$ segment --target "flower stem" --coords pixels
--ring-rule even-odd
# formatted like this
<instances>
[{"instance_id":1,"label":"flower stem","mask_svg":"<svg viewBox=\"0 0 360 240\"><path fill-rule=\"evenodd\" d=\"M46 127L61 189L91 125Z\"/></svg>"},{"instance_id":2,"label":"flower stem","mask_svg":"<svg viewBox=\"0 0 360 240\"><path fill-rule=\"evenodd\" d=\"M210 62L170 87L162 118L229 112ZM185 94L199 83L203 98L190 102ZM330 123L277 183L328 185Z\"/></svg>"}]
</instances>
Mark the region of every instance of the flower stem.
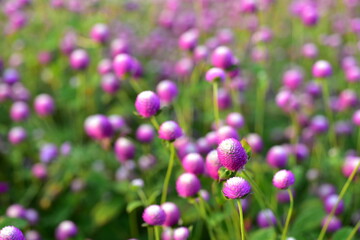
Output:
<instances>
[{"instance_id":1,"label":"flower stem","mask_svg":"<svg viewBox=\"0 0 360 240\"><path fill-rule=\"evenodd\" d=\"M292 191L288 188L287 190L290 198L290 206L287 217L284 229L282 235L281 240L285 240L286 238L289 225L293 209L293 204L294 206L293 199Z\"/></svg>"},{"instance_id":2,"label":"flower stem","mask_svg":"<svg viewBox=\"0 0 360 240\"><path fill-rule=\"evenodd\" d=\"M352 240L360 227L360 220L359 220L353 229L350 234L346 239L347 240Z\"/></svg>"},{"instance_id":3,"label":"flower stem","mask_svg":"<svg viewBox=\"0 0 360 240\"><path fill-rule=\"evenodd\" d=\"M215 240L216 239L215 237L212 229L209 222L208 223L208 219L205 206L204 201L200 195L198 204L199 206L199 210L200 212L203 216L203 218L208 228L209 233L210 237L211 240Z\"/></svg>"},{"instance_id":4,"label":"flower stem","mask_svg":"<svg viewBox=\"0 0 360 240\"><path fill-rule=\"evenodd\" d=\"M160 240L160 236L159 227L158 226L154 226L155 238L156 240Z\"/></svg>"},{"instance_id":5,"label":"flower stem","mask_svg":"<svg viewBox=\"0 0 360 240\"><path fill-rule=\"evenodd\" d=\"M241 240L245 240L245 229L244 225L243 214L241 202L241 200L240 198L237 202L238 206L240 221L240 226L241 236Z\"/></svg>"},{"instance_id":6,"label":"flower stem","mask_svg":"<svg viewBox=\"0 0 360 240\"><path fill-rule=\"evenodd\" d=\"M159 130L159 125L157 121L155 116L152 116L150 119L151 122L157 131Z\"/></svg>"},{"instance_id":7,"label":"flower stem","mask_svg":"<svg viewBox=\"0 0 360 240\"><path fill-rule=\"evenodd\" d=\"M336 210L340 202L344 196L349 187L357 172L360 166L360 161L359 161L344 185L340 193L336 203L333 207L322 229L318 238L318 240L323 240L324 237L327 229L329 225L331 220L334 216Z\"/></svg>"},{"instance_id":8,"label":"flower stem","mask_svg":"<svg viewBox=\"0 0 360 240\"><path fill-rule=\"evenodd\" d=\"M217 128L218 126L219 128L220 122L219 112L218 101L218 83L219 82L215 81L213 83L213 101L214 115Z\"/></svg>"},{"instance_id":9,"label":"flower stem","mask_svg":"<svg viewBox=\"0 0 360 240\"><path fill-rule=\"evenodd\" d=\"M168 168L166 174L164 183L162 193L161 199L161 203L162 203L166 202L167 194L168 187L170 179L173 166L174 165L175 151L174 145L171 142L170 147L170 159L168 164Z\"/></svg>"}]
</instances>

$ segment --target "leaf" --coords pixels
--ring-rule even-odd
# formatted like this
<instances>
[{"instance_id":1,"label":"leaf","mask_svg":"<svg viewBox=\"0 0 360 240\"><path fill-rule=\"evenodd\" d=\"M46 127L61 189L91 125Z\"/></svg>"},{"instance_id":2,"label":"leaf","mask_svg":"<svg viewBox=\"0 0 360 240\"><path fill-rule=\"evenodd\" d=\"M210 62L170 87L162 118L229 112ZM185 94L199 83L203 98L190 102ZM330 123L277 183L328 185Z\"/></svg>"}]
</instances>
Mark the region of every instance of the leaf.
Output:
<instances>
[{"instance_id":1,"label":"leaf","mask_svg":"<svg viewBox=\"0 0 360 240\"><path fill-rule=\"evenodd\" d=\"M27 221L23 219L17 218L1 217L0 220L0 229L6 226L14 226L20 229L23 229L27 227L28 223Z\"/></svg>"},{"instance_id":2,"label":"leaf","mask_svg":"<svg viewBox=\"0 0 360 240\"><path fill-rule=\"evenodd\" d=\"M245 150L249 161L251 159L252 151L251 147L248 143L245 138L243 138L240 143L241 143L242 146Z\"/></svg>"},{"instance_id":3,"label":"leaf","mask_svg":"<svg viewBox=\"0 0 360 240\"><path fill-rule=\"evenodd\" d=\"M271 240L275 240L276 238L276 233L274 229L274 228L270 227L272 228L267 228L261 229L256 231L251 234L249 239L252 240L258 240L262 239Z\"/></svg>"},{"instance_id":4,"label":"leaf","mask_svg":"<svg viewBox=\"0 0 360 240\"><path fill-rule=\"evenodd\" d=\"M133 201L131 202L127 205L126 211L129 213L130 213L137 208L144 205L143 204L141 201Z\"/></svg>"},{"instance_id":5,"label":"leaf","mask_svg":"<svg viewBox=\"0 0 360 240\"><path fill-rule=\"evenodd\" d=\"M350 234L352 230L352 228L350 227L346 227L342 228L336 232L333 236L332 240L342 240L347 239L347 238Z\"/></svg>"},{"instance_id":6,"label":"leaf","mask_svg":"<svg viewBox=\"0 0 360 240\"><path fill-rule=\"evenodd\" d=\"M161 191L159 190L155 191L148 197L148 204L153 204L158 196L160 195Z\"/></svg>"},{"instance_id":7,"label":"leaf","mask_svg":"<svg viewBox=\"0 0 360 240\"><path fill-rule=\"evenodd\" d=\"M92 212L92 216L97 226L101 226L107 223L117 216L121 209L124 203L121 200L117 199L113 199L113 200L105 202L100 202L93 208Z\"/></svg>"}]
</instances>

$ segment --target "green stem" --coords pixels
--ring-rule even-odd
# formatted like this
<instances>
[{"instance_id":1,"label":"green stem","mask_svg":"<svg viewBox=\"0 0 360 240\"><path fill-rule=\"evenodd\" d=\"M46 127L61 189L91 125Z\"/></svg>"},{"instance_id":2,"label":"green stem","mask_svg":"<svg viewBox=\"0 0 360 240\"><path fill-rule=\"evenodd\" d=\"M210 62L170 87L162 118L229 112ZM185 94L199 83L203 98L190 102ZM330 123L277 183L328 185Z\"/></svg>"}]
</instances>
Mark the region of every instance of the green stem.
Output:
<instances>
[{"instance_id":1,"label":"green stem","mask_svg":"<svg viewBox=\"0 0 360 240\"><path fill-rule=\"evenodd\" d=\"M353 229L350 234L346 239L347 240L352 240L360 227L360 220L359 220Z\"/></svg>"},{"instance_id":2,"label":"green stem","mask_svg":"<svg viewBox=\"0 0 360 240\"><path fill-rule=\"evenodd\" d=\"M357 151L360 152L360 129L358 129L358 133L357 146Z\"/></svg>"},{"instance_id":3,"label":"green stem","mask_svg":"<svg viewBox=\"0 0 360 240\"><path fill-rule=\"evenodd\" d=\"M282 235L281 240L285 240L286 238L289 225L293 209L293 205L294 205L293 201L293 197L292 192L290 189L287 189L290 199L290 206L287 217L284 229Z\"/></svg>"},{"instance_id":4,"label":"green stem","mask_svg":"<svg viewBox=\"0 0 360 240\"><path fill-rule=\"evenodd\" d=\"M215 81L213 83L213 101L214 115L217 128L218 127L220 126L219 108L218 103L218 83L219 82Z\"/></svg>"},{"instance_id":5,"label":"green stem","mask_svg":"<svg viewBox=\"0 0 360 240\"><path fill-rule=\"evenodd\" d=\"M240 198L237 202L238 206L240 221L240 226L241 236L241 240L245 240L245 230L243 217L243 213L241 204L241 200Z\"/></svg>"},{"instance_id":6,"label":"green stem","mask_svg":"<svg viewBox=\"0 0 360 240\"><path fill-rule=\"evenodd\" d=\"M211 240L215 240L216 239L214 235L213 231L208 221L208 219L205 206L204 203L204 201L200 195L199 200L199 208L200 212L203 216L203 218L208 228L209 233L210 237Z\"/></svg>"},{"instance_id":7,"label":"green stem","mask_svg":"<svg viewBox=\"0 0 360 240\"><path fill-rule=\"evenodd\" d=\"M174 145L171 142L170 147L170 159L168 164L168 168L166 174L164 183L162 193L161 199L161 203L162 203L166 202L167 194L168 187L170 179L173 166L174 165L175 151Z\"/></svg>"},{"instance_id":8,"label":"green stem","mask_svg":"<svg viewBox=\"0 0 360 240\"><path fill-rule=\"evenodd\" d=\"M154 226L155 238L156 240L160 240L160 236L159 227L158 226Z\"/></svg>"},{"instance_id":9,"label":"green stem","mask_svg":"<svg viewBox=\"0 0 360 240\"><path fill-rule=\"evenodd\" d=\"M157 121L155 116L152 116L150 119L151 122L157 131L159 130L159 125Z\"/></svg>"},{"instance_id":10,"label":"green stem","mask_svg":"<svg viewBox=\"0 0 360 240\"><path fill-rule=\"evenodd\" d=\"M336 210L338 206L338 205L344 196L349 187L357 172L360 166L360 160L354 169L351 174L348 178L341 191L339 195L336 203L333 207L322 229L318 238L318 240L323 240L324 237L327 229L329 225L331 220L334 216Z\"/></svg>"}]
</instances>

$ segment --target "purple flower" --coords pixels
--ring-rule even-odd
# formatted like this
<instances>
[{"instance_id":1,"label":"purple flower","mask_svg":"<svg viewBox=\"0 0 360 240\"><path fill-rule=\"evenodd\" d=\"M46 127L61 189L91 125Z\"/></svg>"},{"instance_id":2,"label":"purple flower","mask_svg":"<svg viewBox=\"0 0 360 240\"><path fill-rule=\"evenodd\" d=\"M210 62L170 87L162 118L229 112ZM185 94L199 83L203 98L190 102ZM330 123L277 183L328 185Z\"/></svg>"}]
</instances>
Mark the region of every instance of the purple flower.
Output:
<instances>
[{"instance_id":1,"label":"purple flower","mask_svg":"<svg viewBox=\"0 0 360 240\"><path fill-rule=\"evenodd\" d=\"M233 177L229 179L228 179L224 184L222 191L225 197L232 199L238 199L246 197L251 191L251 185L244 179L240 177Z\"/></svg>"},{"instance_id":2,"label":"purple flower","mask_svg":"<svg viewBox=\"0 0 360 240\"><path fill-rule=\"evenodd\" d=\"M211 61L213 66L220 68L227 69L234 65L233 64L234 57L231 51L228 47L224 46L218 46L213 52L211 56Z\"/></svg>"},{"instance_id":3,"label":"purple flower","mask_svg":"<svg viewBox=\"0 0 360 240\"><path fill-rule=\"evenodd\" d=\"M144 143L148 143L152 142L152 141L155 136L155 132L153 126L149 124L143 124L139 126L136 132L136 139L141 142Z\"/></svg>"},{"instance_id":4,"label":"purple flower","mask_svg":"<svg viewBox=\"0 0 360 240\"><path fill-rule=\"evenodd\" d=\"M270 209L267 209L260 211L257 216L257 223L260 228L266 228L272 226L274 226L276 223L276 218L272 211Z\"/></svg>"},{"instance_id":5,"label":"purple flower","mask_svg":"<svg viewBox=\"0 0 360 240\"><path fill-rule=\"evenodd\" d=\"M45 179L47 176L47 169L46 165L45 165L41 163L36 163L38 164L34 164L31 171L32 171L33 176L39 179Z\"/></svg>"},{"instance_id":6,"label":"purple flower","mask_svg":"<svg viewBox=\"0 0 360 240\"><path fill-rule=\"evenodd\" d=\"M254 133L251 133L247 135L246 138L247 143L250 145L252 151L256 153L260 153L262 151L263 147L263 142L261 138L258 134Z\"/></svg>"},{"instance_id":7,"label":"purple flower","mask_svg":"<svg viewBox=\"0 0 360 240\"><path fill-rule=\"evenodd\" d=\"M8 207L6 211L6 216L10 217L11 218L25 218L26 210L22 205L18 204L13 204Z\"/></svg>"},{"instance_id":8,"label":"purple flower","mask_svg":"<svg viewBox=\"0 0 360 240\"><path fill-rule=\"evenodd\" d=\"M188 229L189 228L183 227L178 227L180 228L176 228L173 233L173 239L176 240L187 240L190 235L190 233Z\"/></svg>"},{"instance_id":9,"label":"purple flower","mask_svg":"<svg viewBox=\"0 0 360 240\"><path fill-rule=\"evenodd\" d=\"M341 228L342 226L342 222L341 224L340 218L339 220L336 216L332 217L329 223L327 230L327 232L331 233L335 232ZM330 216L326 216L322 221L321 225L324 226L325 224L328 220Z\"/></svg>"},{"instance_id":10,"label":"purple flower","mask_svg":"<svg viewBox=\"0 0 360 240\"><path fill-rule=\"evenodd\" d=\"M184 50L191 51L196 47L198 40L199 33L198 32L196 29L190 29L182 34L179 39L178 44L180 48L180 49Z\"/></svg>"},{"instance_id":11,"label":"purple flower","mask_svg":"<svg viewBox=\"0 0 360 240\"><path fill-rule=\"evenodd\" d=\"M170 227L178 223L178 222L180 218L180 211L176 204L175 204L171 202L166 202L161 205L161 207L166 215L165 221L164 221L163 225L166 226Z\"/></svg>"},{"instance_id":12,"label":"purple flower","mask_svg":"<svg viewBox=\"0 0 360 240\"><path fill-rule=\"evenodd\" d=\"M27 134L25 129L21 127L14 127L9 131L8 138L9 142L10 142L15 145L16 144L18 144L22 142L27 138Z\"/></svg>"},{"instance_id":13,"label":"purple flower","mask_svg":"<svg viewBox=\"0 0 360 240\"><path fill-rule=\"evenodd\" d=\"M133 74L133 58L129 55L125 53L124 53L117 55L114 59L112 65L113 65L113 69L115 73L118 77L123 78L125 77Z\"/></svg>"},{"instance_id":14,"label":"purple flower","mask_svg":"<svg viewBox=\"0 0 360 240\"><path fill-rule=\"evenodd\" d=\"M191 173L183 173L183 174L179 176L176 182L176 189L179 196L184 197L189 197L193 196L198 193L201 188L201 184L199 178L198 180L197 176Z\"/></svg>"},{"instance_id":15,"label":"purple flower","mask_svg":"<svg viewBox=\"0 0 360 240\"><path fill-rule=\"evenodd\" d=\"M91 30L91 31L90 35L92 39L96 42L100 43L104 43L109 39L110 33L109 35L109 30L108 26L102 23L98 23L96 24L95 24Z\"/></svg>"},{"instance_id":16,"label":"purple flower","mask_svg":"<svg viewBox=\"0 0 360 240\"><path fill-rule=\"evenodd\" d=\"M295 90L302 84L303 80L303 74L297 69L289 69L291 70L286 71L283 76L283 84L288 88L292 90Z\"/></svg>"},{"instance_id":17,"label":"purple flower","mask_svg":"<svg viewBox=\"0 0 360 240\"><path fill-rule=\"evenodd\" d=\"M314 63L316 64L313 65L312 72L313 76L317 78L326 78L331 76L332 74L332 68L329 62L328 62L324 60L320 60Z\"/></svg>"},{"instance_id":18,"label":"purple flower","mask_svg":"<svg viewBox=\"0 0 360 240\"><path fill-rule=\"evenodd\" d=\"M124 161L132 159L135 155L135 146L129 139L122 137L116 140L114 147L116 156L120 162L124 162Z\"/></svg>"},{"instance_id":19,"label":"purple flower","mask_svg":"<svg viewBox=\"0 0 360 240\"><path fill-rule=\"evenodd\" d=\"M30 230L26 232L25 237L26 235L26 240L41 240L41 236L40 235L37 231L33 230Z\"/></svg>"},{"instance_id":20,"label":"purple flower","mask_svg":"<svg viewBox=\"0 0 360 240\"><path fill-rule=\"evenodd\" d=\"M20 101L16 102L15 101L11 107L10 113L11 119L15 121L16 122L20 122L26 120L29 116L29 112L30 114L29 108L27 104L27 103Z\"/></svg>"},{"instance_id":21,"label":"purple flower","mask_svg":"<svg viewBox=\"0 0 360 240\"><path fill-rule=\"evenodd\" d=\"M232 138L238 140L239 140L239 136L236 129L230 126L225 125L225 126L220 127L216 132L217 136L217 143L219 144L223 141L227 139Z\"/></svg>"},{"instance_id":22,"label":"purple flower","mask_svg":"<svg viewBox=\"0 0 360 240\"><path fill-rule=\"evenodd\" d=\"M101 86L104 92L111 94L115 94L120 88L121 86L121 82L114 74L110 73L103 75L101 79Z\"/></svg>"},{"instance_id":23,"label":"purple flower","mask_svg":"<svg viewBox=\"0 0 360 240\"><path fill-rule=\"evenodd\" d=\"M238 170L243 168L247 162L247 158L248 158L245 150L237 139L232 138L228 138L220 143L217 149L218 157L221 164L226 168L232 171L238 171Z\"/></svg>"},{"instance_id":24,"label":"purple flower","mask_svg":"<svg viewBox=\"0 0 360 240\"><path fill-rule=\"evenodd\" d=\"M157 86L156 91L161 101L167 104L172 102L178 95L178 90L177 85L173 82L169 80L162 80Z\"/></svg>"},{"instance_id":25,"label":"purple flower","mask_svg":"<svg viewBox=\"0 0 360 240\"><path fill-rule=\"evenodd\" d=\"M19 81L20 81L20 76L17 70L10 68L12 69L8 68L10 69L6 69L3 74L3 81L9 85L12 85Z\"/></svg>"},{"instance_id":26,"label":"purple flower","mask_svg":"<svg viewBox=\"0 0 360 240\"><path fill-rule=\"evenodd\" d=\"M145 222L150 225L163 225L166 219L166 214L164 210L158 205L151 205L144 209L144 211L142 217Z\"/></svg>"},{"instance_id":27,"label":"purple flower","mask_svg":"<svg viewBox=\"0 0 360 240\"><path fill-rule=\"evenodd\" d=\"M0 232L0 240L25 240L25 238L22 232L17 228L13 226L7 226L3 228L2 228Z\"/></svg>"},{"instance_id":28,"label":"purple flower","mask_svg":"<svg viewBox=\"0 0 360 240\"><path fill-rule=\"evenodd\" d=\"M171 141L173 141L182 136L182 130L178 124L174 121L169 120L171 121L166 121L160 125L158 132L160 138L164 140Z\"/></svg>"},{"instance_id":29,"label":"purple flower","mask_svg":"<svg viewBox=\"0 0 360 240\"><path fill-rule=\"evenodd\" d=\"M332 210L335 206L338 200L339 196L337 194L333 194L327 197L326 198L324 202L324 208L327 213L330 214ZM342 200L341 199L336 209L335 210L334 214L337 215L343 213L344 209L344 201Z\"/></svg>"},{"instance_id":30,"label":"purple flower","mask_svg":"<svg viewBox=\"0 0 360 240\"><path fill-rule=\"evenodd\" d=\"M206 72L205 80L209 82L219 81L220 82L224 82L226 78L226 74L224 70L220 68L215 67L210 69Z\"/></svg>"},{"instance_id":31,"label":"purple flower","mask_svg":"<svg viewBox=\"0 0 360 240\"><path fill-rule=\"evenodd\" d=\"M56 234L55 232L56 238L58 240L67 240L77 235L78 231L77 226L71 221L68 220L61 222L56 229Z\"/></svg>"},{"instance_id":32,"label":"purple flower","mask_svg":"<svg viewBox=\"0 0 360 240\"><path fill-rule=\"evenodd\" d=\"M34 106L35 110L39 116L46 116L50 115L54 112L55 108L54 100L53 99L50 95L46 94L41 94L37 96L34 101Z\"/></svg>"},{"instance_id":33,"label":"purple flower","mask_svg":"<svg viewBox=\"0 0 360 240\"><path fill-rule=\"evenodd\" d=\"M222 165L221 164L219 160L217 150L213 150L207 154L206 159L205 168L206 166L206 173L212 178L216 180L220 179L219 178L218 170L219 170Z\"/></svg>"},{"instance_id":34,"label":"purple flower","mask_svg":"<svg viewBox=\"0 0 360 240\"><path fill-rule=\"evenodd\" d=\"M72 52L70 56L70 64L73 69L78 70L83 70L87 68L90 62L90 59L88 54L85 50L81 49L77 49Z\"/></svg>"},{"instance_id":35,"label":"purple flower","mask_svg":"<svg viewBox=\"0 0 360 240\"><path fill-rule=\"evenodd\" d=\"M276 173L275 174L272 181L274 186L277 188L282 189L286 189L293 185L295 181L295 177L293 173L291 171L287 170L281 170Z\"/></svg>"},{"instance_id":36,"label":"purple flower","mask_svg":"<svg viewBox=\"0 0 360 240\"><path fill-rule=\"evenodd\" d=\"M203 158L200 154L196 153L188 153L182 160L182 165L186 172L192 173L197 175L202 174L203 174L205 166Z\"/></svg>"},{"instance_id":37,"label":"purple flower","mask_svg":"<svg viewBox=\"0 0 360 240\"><path fill-rule=\"evenodd\" d=\"M51 143L47 143L42 146L40 150L40 158L41 162L46 163L46 164L50 163L57 158L58 154L58 150L56 145Z\"/></svg>"},{"instance_id":38,"label":"purple flower","mask_svg":"<svg viewBox=\"0 0 360 240\"><path fill-rule=\"evenodd\" d=\"M84 126L85 126L85 130L88 136L89 136L94 139L99 140L107 138L110 138L113 134L113 129L111 124L108 118L105 116L101 114L95 114L97 115L92 115L86 118Z\"/></svg>"},{"instance_id":39,"label":"purple flower","mask_svg":"<svg viewBox=\"0 0 360 240\"><path fill-rule=\"evenodd\" d=\"M241 113L233 112L227 115L226 122L228 125L236 129L242 128L244 126L245 122L245 120Z\"/></svg>"},{"instance_id":40,"label":"purple flower","mask_svg":"<svg viewBox=\"0 0 360 240\"><path fill-rule=\"evenodd\" d=\"M289 155L288 151L285 147L281 146L273 146L268 152L266 157L267 161L267 162L271 167L278 168L282 168L286 166L288 161Z\"/></svg>"},{"instance_id":41,"label":"purple flower","mask_svg":"<svg viewBox=\"0 0 360 240\"><path fill-rule=\"evenodd\" d=\"M135 102L135 106L137 111L142 117L147 118L151 117L157 114L160 109L160 100L159 98L154 92L150 91L144 91L139 94L138 95Z\"/></svg>"}]
</instances>

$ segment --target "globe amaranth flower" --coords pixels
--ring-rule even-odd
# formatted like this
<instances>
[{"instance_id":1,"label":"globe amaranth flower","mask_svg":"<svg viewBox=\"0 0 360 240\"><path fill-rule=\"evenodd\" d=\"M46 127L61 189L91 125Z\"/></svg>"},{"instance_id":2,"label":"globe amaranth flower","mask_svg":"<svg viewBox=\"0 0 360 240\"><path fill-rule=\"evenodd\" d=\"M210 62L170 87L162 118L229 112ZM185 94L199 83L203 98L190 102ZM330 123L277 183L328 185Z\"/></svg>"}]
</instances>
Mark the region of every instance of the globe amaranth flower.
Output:
<instances>
[{"instance_id":1,"label":"globe amaranth flower","mask_svg":"<svg viewBox=\"0 0 360 240\"><path fill-rule=\"evenodd\" d=\"M316 64L313 65L312 72L313 76L317 78L326 78L331 76L332 74L332 68L329 62L328 62L324 60L320 60L314 63Z\"/></svg>"},{"instance_id":2,"label":"globe amaranth flower","mask_svg":"<svg viewBox=\"0 0 360 240\"><path fill-rule=\"evenodd\" d=\"M54 112L55 108L55 104L53 99L50 95L46 94L41 94L37 96L34 101L34 106L35 110L39 116L46 116L50 115Z\"/></svg>"},{"instance_id":3,"label":"globe amaranth flower","mask_svg":"<svg viewBox=\"0 0 360 240\"><path fill-rule=\"evenodd\" d=\"M216 180L220 179L219 178L219 174L218 171L221 167L222 166L219 160L217 150L213 150L207 154L206 159L205 165L206 169L206 173L212 178Z\"/></svg>"},{"instance_id":4,"label":"globe amaranth flower","mask_svg":"<svg viewBox=\"0 0 360 240\"><path fill-rule=\"evenodd\" d=\"M174 121L170 121L167 121L161 124L158 131L159 137L160 138L164 140L171 141L173 141L182 136L182 130L178 124Z\"/></svg>"},{"instance_id":5,"label":"globe amaranth flower","mask_svg":"<svg viewBox=\"0 0 360 240\"><path fill-rule=\"evenodd\" d=\"M224 70L220 68L210 68L206 73L205 77L206 81L211 82L217 81L222 82L224 82L226 78L226 74Z\"/></svg>"},{"instance_id":6,"label":"globe amaranth flower","mask_svg":"<svg viewBox=\"0 0 360 240\"><path fill-rule=\"evenodd\" d=\"M163 225L169 227L174 225L177 224L180 218L180 211L176 204L175 204L171 202L166 202L162 204L161 207L164 211L166 215L165 221L164 221Z\"/></svg>"},{"instance_id":7,"label":"globe amaranth flower","mask_svg":"<svg viewBox=\"0 0 360 240\"><path fill-rule=\"evenodd\" d=\"M124 162L124 161L132 159L135 155L135 145L128 139L123 137L119 137L115 143L114 148L116 156L117 157L119 161Z\"/></svg>"},{"instance_id":8,"label":"globe amaranth flower","mask_svg":"<svg viewBox=\"0 0 360 240\"><path fill-rule=\"evenodd\" d=\"M188 153L182 160L182 165L186 172L189 172L195 174L203 174L205 166L205 164L202 156L198 153Z\"/></svg>"},{"instance_id":9,"label":"globe amaranth flower","mask_svg":"<svg viewBox=\"0 0 360 240\"><path fill-rule=\"evenodd\" d=\"M142 217L145 222L150 225L163 225L166 219L166 214L164 210L158 205L151 205L144 209L144 211Z\"/></svg>"},{"instance_id":10,"label":"globe amaranth flower","mask_svg":"<svg viewBox=\"0 0 360 240\"><path fill-rule=\"evenodd\" d=\"M86 118L84 126L86 131L87 135L94 139L99 140L111 137L113 133L113 129L110 120L105 116L101 114L95 114L97 115L92 115Z\"/></svg>"},{"instance_id":11,"label":"globe amaranth flower","mask_svg":"<svg viewBox=\"0 0 360 240\"><path fill-rule=\"evenodd\" d=\"M71 221L68 220L61 222L58 226L55 233L56 237L57 240L67 240L71 238L76 236L78 232L77 226Z\"/></svg>"},{"instance_id":12,"label":"globe amaranth flower","mask_svg":"<svg viewBox=\"0 0 360 240\"><path fill-rule=\"evenodd\" d=\"M160 108L160 99L154 92L150 91L144 91L139 94L138 95L135 102L135 107L140 116L147 118L151 117L157 114Z\"/></svg>"},{"instance_id":13,"label":"globe amaranth flower","mask_svg":"<svg viewBox=\"0 0 360 240\"><path fill-rule=\"evenodd\" d=\"M274 186L277 188L282 189L286 189L293 185L295 181L295 177L293 173L291 171L287 170L284 169L277 172L274 176L272 181Z\"/></svg>"},{"instance_id":14,"label":"globe amaranth flower","mask_svg":"<svg viewBox=\"0 0 360 240\"><path fill-rule=\"evenodd\" d=\"M184 227L180 227L175 229L174 228L173 235L173 239L176 240L187 240L189 238L190 234L190 232L188 228Z\"/></svg>"},{"instance_id":15,"label":"globe amaranth flower","mask_svg":"<svg viewBox=\"0 0 360 240\"><path fill-rule=\"evenodd\" d=\"M17 228L13 226L6 226L0 230L0 240L25 240L25 238L22 232Z\"/></svg>"},{"instance_id":16,"label":"globe amaranth flower","mask_svg":"<svg viewBox=\"0 0 360 240\"><path fill-rule=\"evenodd\" d=\"M201 187L201 185L200 181L197 177L197 176L191 173L183 173L183 174L179 176L176 182L176 189L179 196L184 197L189 197L193 196L198 193Z\"/></svg>"},{"instance_id":17,"label":"globe amaranth flower","mask_svg":"<svg viewBox=\"0 0 360 240\"><path fill-rule=\"evenodd\" d=\"M233 178L229 178L224 184L222 191L225 197L232 199L238 199L246 197L251 191L251 185L244 179L240 177L231 177Z\"/></svg>"},{"instance_id":18,"label":"globe amaranth flower","mask_svg":"<svg viewBox=\"0 0 360 240\"><path fill-rule=\"evenodd\" d=\"M220 143L217 149L218 157L221 164L226 168L232 171L238 171L238 170L243 168L247 162L248 157L246 152L239 141L236 139L232 138L228 138Z\"/></svg>"},{"instance_id":19,"label":"globe amaranth flower","mask_svg":"<svg viewBox=\"0 0 360 240\"><path fill-rule=\"evenodd\" d=\"M257 223L260 228L266 228L272 226L274 226L276 223L276 218L273 212L269 209L265 209L265 210L260 211L257 216Z\"/></svg>"}]
</instances>

